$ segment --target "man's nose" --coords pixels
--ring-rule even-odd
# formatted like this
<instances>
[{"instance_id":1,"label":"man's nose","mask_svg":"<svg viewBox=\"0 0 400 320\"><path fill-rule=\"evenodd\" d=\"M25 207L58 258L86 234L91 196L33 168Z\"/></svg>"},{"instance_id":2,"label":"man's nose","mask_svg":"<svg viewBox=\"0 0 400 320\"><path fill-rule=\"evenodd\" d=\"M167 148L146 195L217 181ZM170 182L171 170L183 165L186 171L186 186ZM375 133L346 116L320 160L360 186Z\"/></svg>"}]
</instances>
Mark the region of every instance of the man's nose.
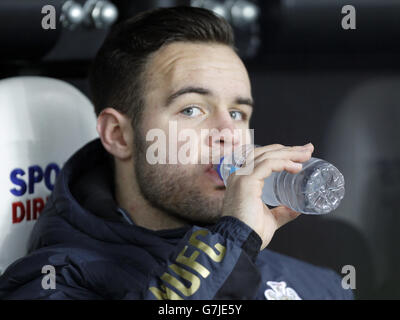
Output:
<instances>
[{"instance_id":1,"label":"man's nose","mask_svg":"<svg viewBox=\"0 0 400 320\"><path fill-rule=\"evenodd\" d=\"M206 141L207 145L211 148L219 147L225 153L226 151L235 147L239 144L240 138L235 124L233 119L229 115L220 115L212 127Z\"/></svg>"}]
</instances>

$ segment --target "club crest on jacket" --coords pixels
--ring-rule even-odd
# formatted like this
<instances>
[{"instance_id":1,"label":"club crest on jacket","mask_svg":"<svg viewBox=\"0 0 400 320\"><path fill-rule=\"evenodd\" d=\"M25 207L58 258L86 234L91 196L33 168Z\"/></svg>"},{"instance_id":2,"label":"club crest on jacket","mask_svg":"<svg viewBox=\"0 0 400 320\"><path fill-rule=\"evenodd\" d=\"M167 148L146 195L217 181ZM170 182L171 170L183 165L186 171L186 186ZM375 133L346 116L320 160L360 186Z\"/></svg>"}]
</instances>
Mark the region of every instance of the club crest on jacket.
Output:
<instances>
[{"instance_id":1,"label":"club crest on jacket","mask_svg":"<svg viewBox=\"0 0 400 320\"><path fill-rule=\"evenodd\" d=\"M296 292L295 290L287 286L286 282L282 281L281 282L267 281L267 285L273 289L269 289L265 290L264 294L266 299L269 300L302 300Z\"/></svg>"}]
</instances>

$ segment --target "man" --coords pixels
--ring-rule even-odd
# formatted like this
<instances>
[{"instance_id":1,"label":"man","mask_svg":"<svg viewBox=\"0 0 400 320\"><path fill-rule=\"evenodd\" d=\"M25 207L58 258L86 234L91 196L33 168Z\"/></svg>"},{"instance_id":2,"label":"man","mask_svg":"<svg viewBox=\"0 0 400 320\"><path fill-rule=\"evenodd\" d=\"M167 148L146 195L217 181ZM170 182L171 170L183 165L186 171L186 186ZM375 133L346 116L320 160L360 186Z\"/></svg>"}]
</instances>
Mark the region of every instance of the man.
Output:
<instances>
[{"instance_id":1,"label":"man","mask_svg":"<svg viewBox=\"0 0 400 320\"><path fill-rule=\"evenodd\" d=\"M208 10L186 7L176 7L145 12L114 27L95 59L90 77L93 100L98 117L97 128L100 138L83 147L66 164L57 179L56 186L32 233L29 255L11 265L0 279L0 298L17 299L343 299L352 297L351 292L341 289L341 280L334 272L312 266L272 252L266 248L276 230L300 214L282 206L270 210L260 198L264 179L274 171L300 172L301 163L311 158L313 145L290 147L273 145L257 148L248 157L242 170L254 166L248 174L231 174L226 189L210 163L150 163L148 155L153 142L146 135L153 129L161 130L179 151L184 142L171 139L170 126L175 123L178 134L187 128L195 131L201 138L196 146L200 149L221 150L220 156L242 144L234 130L248 130L253 105L250 83L246 69L234 49L232 30L226 22ZM54 271L55 279L47 278L41 272L44 266ZM209 129L213 134L201 135L203 129Z\"/></svg>"}]
</instances>

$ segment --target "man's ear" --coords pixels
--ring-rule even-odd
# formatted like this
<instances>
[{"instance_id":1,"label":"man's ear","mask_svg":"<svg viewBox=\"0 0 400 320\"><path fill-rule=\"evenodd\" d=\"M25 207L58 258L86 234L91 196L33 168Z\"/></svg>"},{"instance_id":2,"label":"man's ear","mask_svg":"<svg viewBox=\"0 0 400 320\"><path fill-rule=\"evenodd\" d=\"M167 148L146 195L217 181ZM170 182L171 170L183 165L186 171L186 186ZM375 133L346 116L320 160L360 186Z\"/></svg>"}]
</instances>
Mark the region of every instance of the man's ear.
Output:
<instances>
[{"instance_id":1,"label":"man's ear","mask_svg":"<svg viewBox=\"0 0 400 320\"><path fill-rule=\"evenodd\" d=\"M127 160L132 156L133 140L133 132L130 119L125 115L112 108L105 108L99 115L97 119L97 126L96 128L102 143L105 149L116 158L122 160Z\"/></svg>"}]
</instances>

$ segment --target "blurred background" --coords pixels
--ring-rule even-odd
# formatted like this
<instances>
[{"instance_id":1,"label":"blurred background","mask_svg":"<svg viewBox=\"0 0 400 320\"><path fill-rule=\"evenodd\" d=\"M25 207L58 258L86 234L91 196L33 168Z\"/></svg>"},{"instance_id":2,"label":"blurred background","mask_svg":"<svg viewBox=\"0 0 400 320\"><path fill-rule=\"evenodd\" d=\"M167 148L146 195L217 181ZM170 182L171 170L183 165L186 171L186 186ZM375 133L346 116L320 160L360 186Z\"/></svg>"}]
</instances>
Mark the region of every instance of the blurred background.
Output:
<instances>
[{"instance_id":1,"label":"blurred background","mask_svg":"<svg viewBox=\"0 0 400 320\"><path fill-rule=\"evenodd\" d=\"M278 0L260 1L228 0L159 1L101 0L0 0L0 80L17 76L45 76L67 81L90 98L87 77L90 64L111 25L147 9L180 5L189 5L207 8L225 17L234 28L237 46L250 74L256 106L251 128L255 128L255 142L262 145L275 143L297 145L313 142L316 156L332 163L345 175L346 195L339 208L326 216L302 216L277 232L268 248L315 264L332 268L340 274L344 265L354 265L356 272L356 299L400 299L400 251L397 247L400 243L400 212L397 201L400 191L400 0ZM46 4L55 7L56 21L54 28L42 29L42 19L49 11L41 12ZM352 26L347 17L350 11L341 12L345 5L353 5L356 23Z\"/></svg>"}]
</instances>

